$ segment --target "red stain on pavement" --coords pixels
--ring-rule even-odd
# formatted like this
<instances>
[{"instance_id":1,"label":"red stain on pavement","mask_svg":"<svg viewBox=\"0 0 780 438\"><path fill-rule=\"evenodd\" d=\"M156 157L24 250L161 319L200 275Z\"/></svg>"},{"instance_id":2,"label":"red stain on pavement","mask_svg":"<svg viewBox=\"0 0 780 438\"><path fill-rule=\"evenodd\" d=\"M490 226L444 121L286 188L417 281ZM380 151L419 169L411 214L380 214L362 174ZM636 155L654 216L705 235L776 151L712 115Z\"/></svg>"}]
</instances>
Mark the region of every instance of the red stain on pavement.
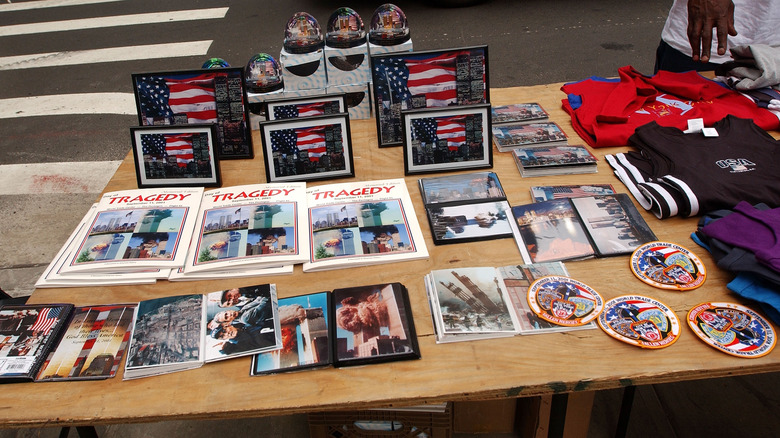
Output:
<instances>
[{"instance_id":1,"label":"red stain on pavement","mask_svg":"<svg viewBox=\"0 0 780 438\"><path fill-rule=\"evenodd\" d=\"M89 189L88 185L84 184L78 178L60 175L33 175L31 191L38 193L49 193L53 192L66 193L87 193Z\"/></svg>"}]
</instances>

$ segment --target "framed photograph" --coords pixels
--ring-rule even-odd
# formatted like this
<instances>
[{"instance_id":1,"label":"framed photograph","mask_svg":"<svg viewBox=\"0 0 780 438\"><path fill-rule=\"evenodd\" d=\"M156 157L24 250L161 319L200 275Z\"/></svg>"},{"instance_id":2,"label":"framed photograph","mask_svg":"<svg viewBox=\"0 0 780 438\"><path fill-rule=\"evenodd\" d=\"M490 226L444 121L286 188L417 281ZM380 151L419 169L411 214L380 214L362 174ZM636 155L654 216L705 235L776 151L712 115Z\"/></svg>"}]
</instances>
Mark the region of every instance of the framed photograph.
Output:
<instances>
[{"instance_id":1,"label":"framed photograph","mask_svg":"<svg viewBox=\"0 0 780 438\"><path fill-rule=\"evenodd\" d=\"M195 125L130 127L138 188L182 186L219 187L221 183L218 157L216 153L216 126L212 124Z\"/></svg>"},{"instance_id":2,"label":"framed photograph","mask_svg":"<svg viewBox=\"0 0 780 438\"><path fill-rule=\"evenodd\" d=\"M253 158L252 136L249 121L247 99L243 76L243 68L236 67L153 73L138 73L132 75L133 86L140 126L203 124L216 123L218 154L220 159L236 159Z\"/></svg>"},{"instance_id":3,"label":"framed photograph","mask_svg":"<svg viewBox=\"0 0 780 438\"><path fill-rule=\"evenodd\" d=\"M495 200L493 201L442 206L427 206L427 212L435 245L505 238L513 236L510 223L511 217L509 203L504 200Z\"/></svg>"},{"instance_id":4,"label":"framed photograph","mask_svg":"<svg viewBox=\"0 0 780 438\"><path fill-rule=\"evenodd\" d=\"M481 104L468 106L402 111L402 122L404 146L405 175L468 169L493 168L492 154L490 104Z\"/></svg>"},{"instance_id":5,"label":"framed photograph","mask_svg":"<svg viewBox=\"0 0 780 438\"><path fill-rule=\"evenodd\" d=\"M344 94L336 94L332 95L325 95L269 101L264 102L264 112L269 121L275 120L327 115L342 113L347 112L346 97Z\"/></svg>"},{"instance_id":6,"label":"framed photograph","mask_svg":"<svg viewBox=\"0 0 780 438\"><path fill-rule=\"evenodd\" d=\"M335 328L335 334L333 338L334 366L349 366L408 359L420 359L420 354L406 288L399 283L391 283L332 290L331 297L332 301L331 326Z\"/></svg>"},{"instance_id":7,"label":"framed photograph","mask_svg":"<svg viewBox=\"0 0 780 438\"><path fill-rule=\"evenodd\" d=\"M378 145L382 147L403 145L403 136L401 124L401 111L415 109L489 103L488 66L488 49L485 45L472 47L445 50L418 52L399 52L371 56L372 93L376 117Z\"/></svg>"},{"instance_id":8,"label":"framed photograph","mask_svg":"<svg viewBox=\"0 0 780 438\"><path fill-rule=\"evenodd\" d=\"M260 123L260 128L263 147L267 182L304 181L330 179L354 176L353 152L351 146L351 138L348 113L331 115L279 120Z\"/></svg>"}]
</instances>

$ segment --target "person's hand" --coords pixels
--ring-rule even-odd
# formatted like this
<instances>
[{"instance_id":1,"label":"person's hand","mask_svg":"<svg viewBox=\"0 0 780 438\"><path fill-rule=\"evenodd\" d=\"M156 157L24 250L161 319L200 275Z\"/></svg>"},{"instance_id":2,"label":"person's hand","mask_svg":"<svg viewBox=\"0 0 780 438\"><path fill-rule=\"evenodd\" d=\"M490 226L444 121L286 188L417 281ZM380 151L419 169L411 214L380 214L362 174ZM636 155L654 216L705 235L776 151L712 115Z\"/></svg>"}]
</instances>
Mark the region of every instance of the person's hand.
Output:
<instances>
[{"instance_id":1,"label":"person's hand","mask_svg":"<svg viewBox=\"0 0 780 438\"><path fill-rule=\"evenodd\" d=\"M692 50L692 57L693 61L709 62L712 45L712 29L715 28L718 42L717 54L725 55L727 48L727 35L736 36L737 32L734 23L734 5L732 0L688 0L688 21L687 34Z\"/></svg>"}]
</instances>

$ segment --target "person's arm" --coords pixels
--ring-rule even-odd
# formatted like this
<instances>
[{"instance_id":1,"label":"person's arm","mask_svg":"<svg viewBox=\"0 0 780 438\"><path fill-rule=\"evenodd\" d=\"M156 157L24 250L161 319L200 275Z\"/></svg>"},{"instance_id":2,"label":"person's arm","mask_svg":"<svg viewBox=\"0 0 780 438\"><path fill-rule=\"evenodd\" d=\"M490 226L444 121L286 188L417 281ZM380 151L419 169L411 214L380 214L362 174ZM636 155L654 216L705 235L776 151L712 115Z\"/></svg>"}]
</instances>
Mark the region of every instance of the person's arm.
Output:
<instances>
[{"instance_id":1,"label":"person's arm","mask_svg":"<svg viewBox=\"0 0 780 438\"><path fill-rule=\"evenodd\" d=\"M725 55L727 48L727 35L736 36L737 32L734 23L734 5L732 0L688 0L688 23L687 32L692 51L692 57L693 61L709 62L712 45L712 29L715 28L718 41L717 54Z\"/></svg>"}]
</instances>

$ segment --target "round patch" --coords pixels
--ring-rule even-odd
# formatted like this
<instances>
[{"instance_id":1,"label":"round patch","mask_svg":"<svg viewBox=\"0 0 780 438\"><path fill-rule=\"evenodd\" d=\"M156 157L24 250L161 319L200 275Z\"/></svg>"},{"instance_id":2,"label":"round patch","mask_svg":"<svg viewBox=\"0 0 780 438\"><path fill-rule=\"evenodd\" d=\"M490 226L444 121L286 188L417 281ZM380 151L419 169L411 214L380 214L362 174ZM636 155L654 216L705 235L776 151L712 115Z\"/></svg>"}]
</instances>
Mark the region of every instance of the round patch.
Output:
<instances>
[{"instance_id":1,"label":"round patch","mask_svg":"<svg viewBox=\"0 0 780 438\"><path fill-rule=\"evenodd\" d=\"M705 267L698 257L682 246L667 242L655 241L643 245L634 251L631 258L631 269L635 276L644 282L658 288L677 290L689 290L694 289L702 285L706 277Z\"/></svg>"},{"instance_id":2,"label":"round patch","mask_svg":"<svg viewBox=\"0 0 780 438\"><path fill-rule=\"evenodd\" d=\"M581 282L568 277L556 276L547 276L537 280L529 286L527 298L532 311L538 316L546 321L563 326L579 326L589 323L599 315L603 308L603 299L595 290Z\"/></svg>"},{"instance_id":3,"label":"round patch","mask_svg":"<svg viewBox=\"0 0 780 438\"><path fill-rule=\"evenodd\" d=\"M657 349L667 347L677 341L680 335L680 324L676 315L664 304L651 298L635 295L615 297L605 303L603 312L599 315L598 324L608 335L626 343L644 348Z\"/></svg>"},{"instance_id":4,"label":"round patch","mask_svg":"<svg viewBox=\"0 0 780 438\"><path fill-rule=\"evenodd\" d=\"M771 352L775 345L777 339L771 326L765 319L749 308L734 303L718 302L707 302L694 307L688 313L688 323L695 334L707 344L723 352L737 357L754 358L763 356Z\"/></svg>"}]
</instances>

